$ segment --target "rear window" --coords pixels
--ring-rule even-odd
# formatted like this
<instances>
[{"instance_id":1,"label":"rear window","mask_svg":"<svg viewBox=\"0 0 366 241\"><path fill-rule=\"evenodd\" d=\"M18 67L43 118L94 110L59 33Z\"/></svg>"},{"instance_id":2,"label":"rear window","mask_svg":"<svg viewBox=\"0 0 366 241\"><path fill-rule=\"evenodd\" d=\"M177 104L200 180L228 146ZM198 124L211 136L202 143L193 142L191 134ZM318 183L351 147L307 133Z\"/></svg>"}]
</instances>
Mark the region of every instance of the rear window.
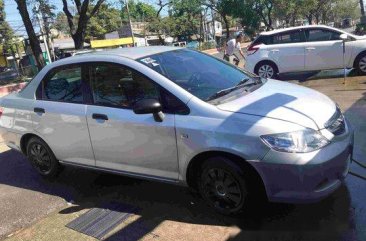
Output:
<instances>
[{"instance_id":1,"label":"rear window","mask_svg":"<svg viewBox=\"0 0 366 241\"><path fill-rule=\"evenodd\" d=\"M37 94L41 99L51 101L56 101L76 103L83 103L83 98L81 89L82 77L82 66L67 66L54 70L49 74L48 74L39 87L43 87L42 94Z\"/></svg>"},{"instance_id":2,"label":"rear window","mask_svg":"<svg viewBox=\"0 0 366 241\"><path fill-rule=\"evenodd\" d=\"M266 45L271 44L270 38L272 37L270 36L260 35L258 38L253 41L253 45L257 45L264 44Z\"/></svg>"}]
</instances>

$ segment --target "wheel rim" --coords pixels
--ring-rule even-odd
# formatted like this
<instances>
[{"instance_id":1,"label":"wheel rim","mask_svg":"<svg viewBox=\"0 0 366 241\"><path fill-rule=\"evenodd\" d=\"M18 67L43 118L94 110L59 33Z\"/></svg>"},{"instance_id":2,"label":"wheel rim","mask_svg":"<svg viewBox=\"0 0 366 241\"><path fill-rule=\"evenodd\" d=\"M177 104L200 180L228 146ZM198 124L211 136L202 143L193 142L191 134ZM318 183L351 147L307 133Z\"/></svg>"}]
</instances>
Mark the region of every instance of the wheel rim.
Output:
<instances>
[{"instance_id":1,"label":"wheel rim","mask_svg":"<svg viewBox=\"0 0 366 241\"><path fill-rule=\"evenodd\" d=\"M30 148L30 159L32 164L39 172L43 174L47 174L51 169L51 159L49 154L45 147L40 144L36 143L37 144L33 144Z\"/></svg>"},{"instance_id":2,"label":"wheel rim","mask_svg":"<svg viewBox=\"0 0 366 241\"><path fill-rule=\"evenodd\" d=\"M220 210L230 212L235 211L241 208L244 197L239 183L233 175L225 170L216 168L212 168L205 173L202 178L203 183L203 192L207 200L216 208Z\"/></svg>"},{"instance_id":3,"label":"wheel rim","mask_svg":"<svg viewBox=\"0 0 366 241\"><path fill-rule=\"evenodd\" d=\"M272 66L266 64L261 66L260 67L258 71L258 75L261 77L265 78L269 78L273 77L274 73L274 70Z\"/></svg>"},{"instance_id":4,"label":"wheel rim","mask_svg":"<svg viewBox=\"0 0 366 241\"><path fill-rule=\"evenodd\" d=\"M359 67L362 72L366 72L366 56L362 58L359 62Z\"/></svg>"}]
</instances>

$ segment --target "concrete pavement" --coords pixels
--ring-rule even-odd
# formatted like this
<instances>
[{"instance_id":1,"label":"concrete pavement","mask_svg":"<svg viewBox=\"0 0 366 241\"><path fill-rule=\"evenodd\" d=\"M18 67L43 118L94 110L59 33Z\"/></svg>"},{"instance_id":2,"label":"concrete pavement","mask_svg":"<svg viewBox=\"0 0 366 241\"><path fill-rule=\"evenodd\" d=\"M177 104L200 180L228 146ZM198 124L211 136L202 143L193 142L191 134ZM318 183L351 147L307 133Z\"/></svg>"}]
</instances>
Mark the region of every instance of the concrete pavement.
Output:
<instances>
[{"instance_id":1,"label":"concrete pavement","mask_svg":"<svg viewBox=\"0 0 366 241\"><path fill-rule=\"evenodd\" d=\"M102 202L116 201L137 206L141 210L122 222L105 240L313 240L366 240L366 182L349 174L344 185L327 199L315 204L293 205L269 203L260 208L235 217L224 217L212 212L197 195L184 188L160 183L145 181L73 168L66 168L57 179L51 182L40 178L22 155L2 145L0 151L0 237L9 240L93 240L95 239L78 233L65 227L67 223L93 207L98 207ZM366 77L356 77L342 85L342 79L315 80L298 83L323 92L337 101L356 130L355 158L366 163ZM353 163L351 169L362 174L366 172Z\"/></svg>"}]
</instances>

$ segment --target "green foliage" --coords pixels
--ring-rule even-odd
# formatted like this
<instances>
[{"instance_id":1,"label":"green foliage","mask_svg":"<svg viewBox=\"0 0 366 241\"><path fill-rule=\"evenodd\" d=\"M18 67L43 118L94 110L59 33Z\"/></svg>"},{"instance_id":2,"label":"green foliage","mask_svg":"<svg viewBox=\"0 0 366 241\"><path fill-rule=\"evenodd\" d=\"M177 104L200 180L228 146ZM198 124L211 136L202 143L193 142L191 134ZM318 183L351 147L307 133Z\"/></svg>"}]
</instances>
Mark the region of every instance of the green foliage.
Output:
<instances>
[{"instance_id":1,"label":"green foliage","mask_svg":"<svg viewBox=\"0 0 366 241\"><path fill-rule=\"evenodd\" d=\"M112 7L108 4L102 4L99 9L97 13L91 18L87 26L86 33L87 33L86 38L86 39L90 39L92 37L100 39L103 39L105 34L111 32L115 31L119 28L121 24L120 15L120 11L117 9Z\"/></svg>"},{"instance_id":2,"label":"green foliage","mask_svg":"<svg viewBox=\"0 0 366 241\"><path fill-rule=\"evenodd\" d=\"M151 21L155 19L157 14L157 12L155 8L151 5L146 3L133 0L129 0L128 3L129 10L130 14L132 20L137 21ZM123 0L122 3L123 5L121 13L121 17L124 21L128 21L127 9L125 5Z\"/></svg>"},{"instance_id":3,"label":"green foliage","mask_svg":"<svg viewBox=\"0 0 366 241\"><path fill-rule=\"evenodd\" d=\"M13 51L14 53L13 44L14 32L6 20L6 16L4 8L4 4L3 0L0 0L0 45L3 45L2 51L9 53Z\"/></svg>"},{"instance_id":4,"label":"green foliage","mask_svg":"<svg viewBox=\"0 0 366 241\"><path fill-rule=\"evenodd\" d=\"M57 12L56 18L54 22L51 27L65 34L68 34L70 29L69 28L67 21L67 18L65 13L63 12L59 12L58 14Z\"/></svg>"}]
</instances>

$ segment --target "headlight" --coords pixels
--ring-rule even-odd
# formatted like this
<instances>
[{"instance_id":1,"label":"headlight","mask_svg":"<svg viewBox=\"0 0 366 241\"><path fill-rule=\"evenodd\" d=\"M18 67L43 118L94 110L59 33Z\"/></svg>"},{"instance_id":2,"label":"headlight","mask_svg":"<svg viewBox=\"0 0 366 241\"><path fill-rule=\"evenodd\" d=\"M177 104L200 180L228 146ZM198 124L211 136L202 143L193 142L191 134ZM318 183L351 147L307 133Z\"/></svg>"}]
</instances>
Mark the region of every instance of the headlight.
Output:
<instances>
[{"instance_id":1,"label":"headlight","mask_svg":"<svg viewBox=\"0 0 366 241\"><path fill-rule=\"evenodd\" d=\"M329 140L328 140L322 135L317 131L310 129L306 129L304 130L286 133L282 133L269 135L264 135L260 137L264 142L267 145L271 148L278 151L285 152L305 153L317 150L329 144Z\"/></svg>"}]
</instances>

